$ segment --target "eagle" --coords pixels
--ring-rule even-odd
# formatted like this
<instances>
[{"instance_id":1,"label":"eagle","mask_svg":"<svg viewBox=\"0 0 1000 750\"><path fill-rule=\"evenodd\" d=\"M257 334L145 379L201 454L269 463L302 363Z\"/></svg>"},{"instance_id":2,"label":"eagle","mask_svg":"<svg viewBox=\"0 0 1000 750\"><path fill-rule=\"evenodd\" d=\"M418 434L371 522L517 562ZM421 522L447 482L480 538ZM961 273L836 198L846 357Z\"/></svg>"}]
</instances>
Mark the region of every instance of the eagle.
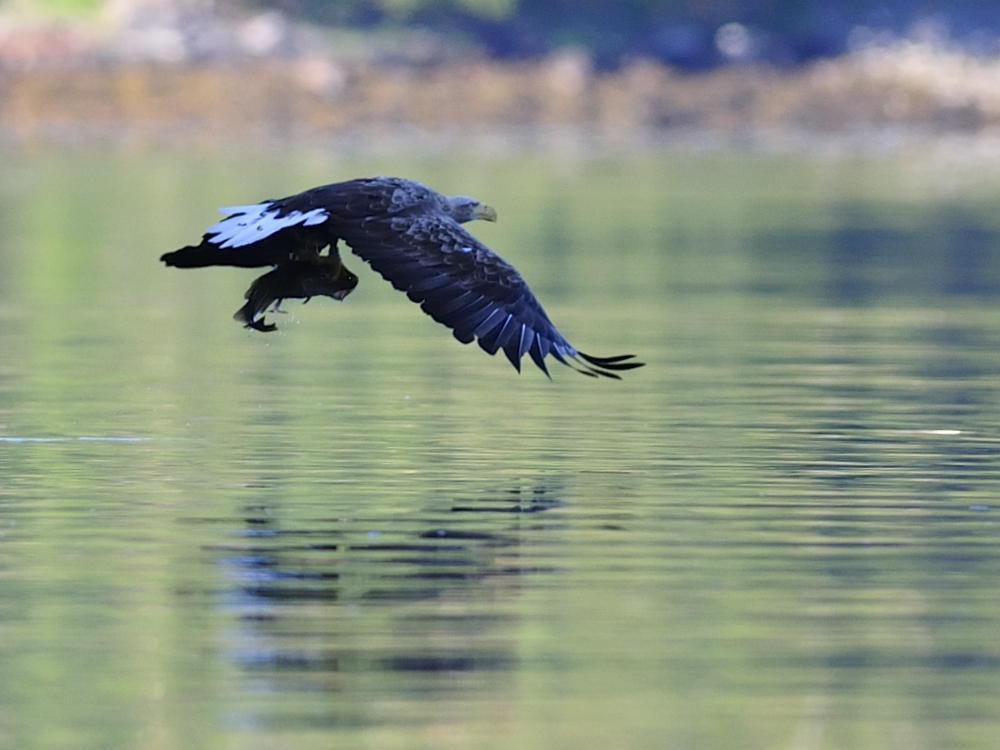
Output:
<instances>
[{"instance_id":1,"label":"eagle","mask_svg":"<svg viewBox=\"0 0 1000 750\"><path fill-rule=\"evenodd\" d=\"M518 271L465 229L462 224L479 219L496 222L496 210L467 195L447 197L417 182L395 176L355 179L314 188L288 197L219 209L227 217L207 229L199 244L164 254L160 259L170 267L189 268L213 266L274 267L254 281L245 295L246 303L233 316L247 328L271 332L277 328L262 317L272 303L275 312L284 298L308 300L318 294L342 301L356 286L359 278L344 266L338 249L341 241L438 322L450 328L462 344L476 341L491 356L501 349L518 373L525 353L550 378L545 359L547 355L585 375L620 379L620 372L643 366L630 355L595 357L577 350L559 333Z\"/></svg>"}]
</instances>

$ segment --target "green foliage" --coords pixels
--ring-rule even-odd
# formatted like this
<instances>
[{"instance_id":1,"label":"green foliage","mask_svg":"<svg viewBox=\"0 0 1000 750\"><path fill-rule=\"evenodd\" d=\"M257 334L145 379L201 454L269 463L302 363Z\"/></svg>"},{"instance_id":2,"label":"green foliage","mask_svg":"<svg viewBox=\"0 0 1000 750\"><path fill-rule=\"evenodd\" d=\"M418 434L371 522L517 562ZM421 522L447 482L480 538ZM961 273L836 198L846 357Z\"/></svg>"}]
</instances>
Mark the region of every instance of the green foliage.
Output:
<instances>
[{"instance_id":1,"label":"green foliage","mask_svg":"<svg viewBox=\"0 0 1000 750\"><path fill-rule=\"evenodd\" d=\"M0 5L0 9L19 15L33 17L80 17L96 15L105 4L105 0L10 0Z\"/></svg>"},{"instance_id":2,"label":"green foliage","mask_svg":"<svg viewBox=\"0 0 1000 750\"><path fill-rule=\"evenodd\" d=\"M378 0L373 6L381 9L392 19L410 19L427 12L436 13L462 13L486 19L497 20L508 18L517 12L518 0Z\"/></svg>"}]
</instances>

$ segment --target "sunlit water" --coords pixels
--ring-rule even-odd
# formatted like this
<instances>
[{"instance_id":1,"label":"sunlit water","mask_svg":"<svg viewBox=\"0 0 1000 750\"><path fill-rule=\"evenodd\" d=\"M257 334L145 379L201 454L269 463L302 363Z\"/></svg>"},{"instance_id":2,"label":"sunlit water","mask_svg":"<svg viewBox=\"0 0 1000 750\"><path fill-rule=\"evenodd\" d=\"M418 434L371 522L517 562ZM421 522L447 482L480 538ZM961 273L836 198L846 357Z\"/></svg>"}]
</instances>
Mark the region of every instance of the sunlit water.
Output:
<instances>
[{"instance_id":1,"label":"sunlit water","mask_svg":"<svg viewBox=\"0 0 1000 750\"><path fill-rule=\"evenodd\" d=\"M832 160L726 153L667 153L637 157L340 158L327 154L249 156L49 153L4 156L0 190L0 746L15 748L796 748L982 748L1000 745L1000 309L1000 185L985 168L936 162L919 154ZM254 272L236 269L166 270L157 256L197 239L220 206L279 196L327 181L375 173L398 173L493 204L501 221L473 227L481 238L518 265L569 341L594 355L636 353L649 364L618 383L593 381L554 364L552 382L528 365L523 374L454 339L354 257L361 284L348 301L289 302L275 335L244 331L231 319Z\"/></svg>"}]
</instances>

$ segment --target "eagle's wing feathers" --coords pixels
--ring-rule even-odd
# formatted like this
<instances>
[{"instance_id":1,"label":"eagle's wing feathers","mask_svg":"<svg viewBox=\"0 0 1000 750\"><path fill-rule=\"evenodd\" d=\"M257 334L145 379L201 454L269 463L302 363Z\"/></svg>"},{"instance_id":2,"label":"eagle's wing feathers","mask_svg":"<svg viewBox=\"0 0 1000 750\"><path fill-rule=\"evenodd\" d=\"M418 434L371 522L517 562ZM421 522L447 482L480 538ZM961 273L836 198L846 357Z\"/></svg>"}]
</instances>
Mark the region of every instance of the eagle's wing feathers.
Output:
<instances>
[{"instance_id":1,"label":"eagle's wing feathers","mask_svg":"<svg viewBox=\"0 0 1000 750\"><path fill-rule=\"evenodd\" d=\"M502 349L513 366L519 370L522 357L526 354L548 375L543 359L550 353L563 363L579 354L556 329L518 271L448 216L436 211L380 213L369 203L359 210L368 216L360 228L341 226L336 212L331 211L333 231L397 289L404 292L435 320L451 328L458 341L469 343L477 339L480 347L491 355ZM600 366L580 365L589 374L615 375Z\"/></svg>"}]
</instances>

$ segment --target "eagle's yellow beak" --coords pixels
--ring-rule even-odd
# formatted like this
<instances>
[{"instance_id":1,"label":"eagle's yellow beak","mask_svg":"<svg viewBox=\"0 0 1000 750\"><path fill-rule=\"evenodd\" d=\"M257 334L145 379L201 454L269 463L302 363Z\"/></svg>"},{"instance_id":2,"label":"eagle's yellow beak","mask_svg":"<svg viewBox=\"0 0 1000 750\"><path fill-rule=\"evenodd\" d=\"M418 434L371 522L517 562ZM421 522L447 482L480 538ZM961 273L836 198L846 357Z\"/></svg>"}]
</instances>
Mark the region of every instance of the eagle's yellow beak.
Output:
<instances>
[{"instance_id":1,"label":"eagle's yellow beak","mask_svg":"<svg viewBox=\"0 0 1000 750\"><path fill-rule=\"evenodd\" d=\"M493 222L497 222L497 213L495 209L490 206L484 204L480 204L474 209L473 216L474 219L479 219Z\"/></svg>"}]
</instances>

